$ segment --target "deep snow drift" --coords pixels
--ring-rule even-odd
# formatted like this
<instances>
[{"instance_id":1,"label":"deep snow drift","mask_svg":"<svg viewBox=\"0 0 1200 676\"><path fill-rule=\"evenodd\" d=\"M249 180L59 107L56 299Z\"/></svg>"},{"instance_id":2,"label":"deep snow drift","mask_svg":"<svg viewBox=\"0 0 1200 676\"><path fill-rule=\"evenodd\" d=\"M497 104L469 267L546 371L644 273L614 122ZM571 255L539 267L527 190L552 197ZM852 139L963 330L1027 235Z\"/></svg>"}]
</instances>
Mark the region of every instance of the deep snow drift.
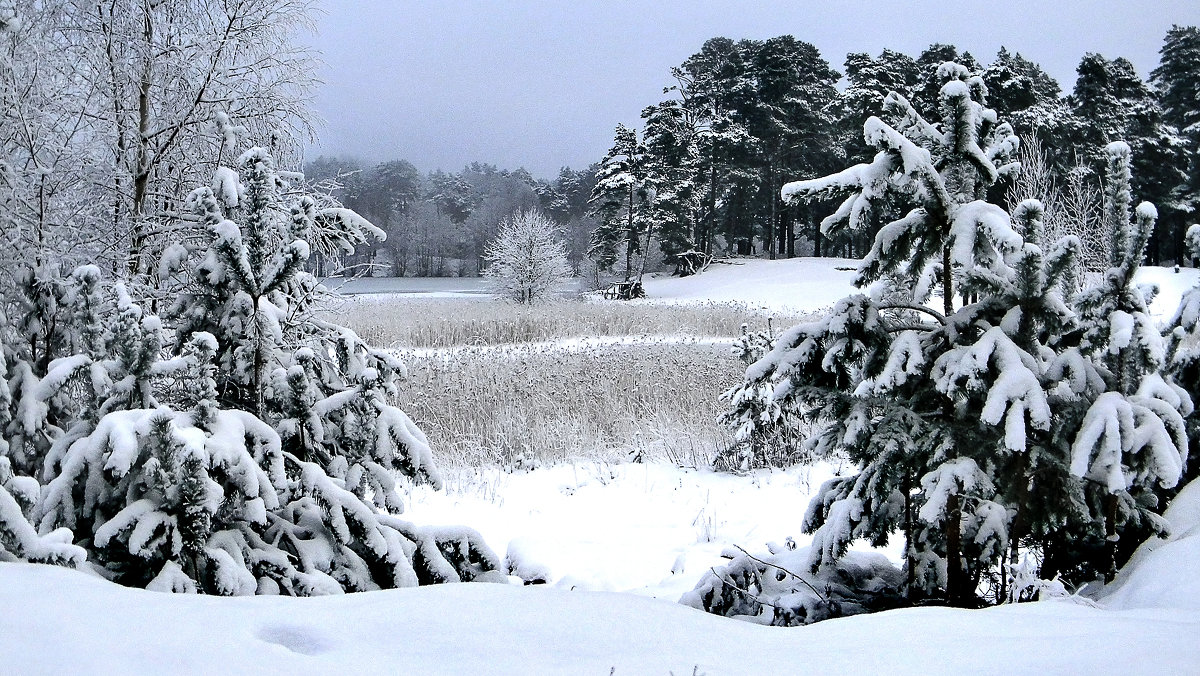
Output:
<instances>
[{"instance_id":1,"label":"deep snow drift","mask_svg":"<svg viewBox=\"0 0 1200 676\"><path fill-rule=\"evenodd\" d=\"M1200 627L1197 599L1158 606L1157 587L1193 593L1200 551L1200 523L1173 523L1185 547L1171 556L1173 565L1152 569L1148 581L1133 570L1122 587L1121 610L1093 607L1081 600L1052 601L976 611L919 608L846 618L790 629L765 627L713 616L666 601L625 594L572 591L555 588L463 584L306 599L255 597L235 599L172 595L122 588L71 570L26 564L0 564L0 649L6 674L123 673L317 674L322 673L509 674L693 674L838 673L869 674L1070 674L1193 673L1200 664L1200 644L1192 639ZM1199 510L1192 508L1176 511L1173 518L1195 518Z\"/></svg>"}]
</instances>

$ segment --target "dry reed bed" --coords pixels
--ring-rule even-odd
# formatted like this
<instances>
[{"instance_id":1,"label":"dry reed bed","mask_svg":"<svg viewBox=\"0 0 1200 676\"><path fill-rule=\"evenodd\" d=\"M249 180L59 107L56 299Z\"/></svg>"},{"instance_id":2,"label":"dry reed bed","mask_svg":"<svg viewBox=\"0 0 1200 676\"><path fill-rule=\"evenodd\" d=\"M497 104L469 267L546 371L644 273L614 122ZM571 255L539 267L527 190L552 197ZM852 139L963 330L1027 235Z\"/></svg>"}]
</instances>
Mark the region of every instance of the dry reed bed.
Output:
<instances>
[{"instance_id":1,"label":"dry reed bed","mask_svg":"<svg viewBox=\"0 0 1200 676\"><path fill-rule=\"evenodd\" d=\"M736 336L744 322L755 328L764 326L771 312L746 305L715 303L668 305L651 303L566 301L528 307L489 299L432 298L393 295L350 297L330 311L335 319L353 329L371 344L386 347L443 348L471 345L498 345L549 341L579 337L647 336ZM778 315L774 315L775 327L789 326L803 318L798 315Z\"/></svg>"},{"instance_id":2,"label":"dry reed bed","mask_svg":"<svg viewBox=\"0 0 1200 676\"><path fill-rule=\"evenodd\" d=\"M400 297L352 298L337 309L336 318L376 345L391 347L406 363L410 373L398 402L427 433L441 464L462 467L506 466L571 461L579 459L613 461L637 454L691 466L703 466L731 440L728 431L716 421L723 408L718 396L740 379L745 368L729 349L743 322L757 328L765 325L768 314L764 310L726 304L660 305L636 303L565 302L528 308L490 300ZM565 340L574 338L638 336L618 344ZM799 320L795 316L775 320L777 330ZM685 337L729 336L730 343Z\"/></svg>"},{"instance_id":3,"label":"dry reed bed","mask_svg":"<svg viewBox=\"0 0 1200 676\"><path fill-rule=\"evenodd\" d=\"M544 344L454 350L451 354L404 354L410 376L399 402L428 434L443 462L472 466L554 462L578 459L617 460L635 452L688 465L705 465L713 453L729 440L727 431L715 421L721 409L718 394L741 377L742 367L723 346L702 343L654 342L614 345L591 345L570 349Z\"/></svg>"}]
</instances>

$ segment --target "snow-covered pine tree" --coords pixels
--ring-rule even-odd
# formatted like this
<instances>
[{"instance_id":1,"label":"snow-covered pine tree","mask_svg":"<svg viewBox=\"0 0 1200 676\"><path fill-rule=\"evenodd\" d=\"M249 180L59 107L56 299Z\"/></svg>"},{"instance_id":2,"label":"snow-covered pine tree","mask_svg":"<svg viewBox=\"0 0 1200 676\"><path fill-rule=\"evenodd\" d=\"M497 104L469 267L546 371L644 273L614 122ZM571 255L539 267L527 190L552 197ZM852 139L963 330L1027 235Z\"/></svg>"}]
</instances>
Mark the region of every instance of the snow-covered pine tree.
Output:
<instances>
[{"instance_id":1,"label":"snow-covered pine tree","mask_svg":"<svg viewBox=\"0 0 1200 676\"><path fill-rule=\"evenodd\" d=\"M40 534L29 521L38 500L40 488L36 479L14 475L8 458L0 453L0 563L20 560L77 567L83 564L86 557L86 550L71 543L72 535L69 529L58 529L46 534Z\"/></svg>"},{"instance_id":2,"label":"snow-covered pine tree","mask_svg":"<svg viewBox=\"0 0 1200 676\"><path fill-rule=\"evenodd\" d=\"M685 276L699 272L710 258L698 249L695 228L699 210L698 171L697 129L691 112L677 100L668 100L643 110L647 197L652 196L647 205L648 234L657 237L663 256L663 262L675 266L675 274Z\"/></svg>"},{"instance_id":3,"label":"snow-covered pine tree","mask_svg":"<svg viewBox=\"0 0 1200 676\"><path fill-rule=\"evenodd\" d=\"M1167 368L1175 383L1187 390L1194 402L1200 401L1200 283L1185 292L1178 308L1169 326L1166 360ZM1185 468L1185 482L1200 475L1200 412L1195 410L1186 418L1190 452ZM1193 260L1200 260L1200 224L1191 224L1186 231L1186 244Z\"/></svg>"},{"instance_id":4,"label":"snow-covered pine tree","mask_svg":"<svg viewBox=\"0 0 1200 676\"><path fill-rule=\"evenodd\" d=\"M640 280L637 276L636 256L644 255L649 242L643 243L647 228L645 209L647 197L645 182L644 147L637 137L637 131L618 124L615 134L614 143L601 163L590 201L593 205L590 213L600 221L593 233L589 255L603 271L612 269L623 255L624 295L632 297L641 295ZM623 254L619 250L623 246Z\"/></svg>"},{"instance_id":5,"label":"snow-covered pine tree","mask_svg":"<svg viewBox=\"0 0 1200 676\"><path fill-rule=\"evenodd\" d=\"M39 496L20 513L37 524L38 540L5 507L3 545L9 556L79 562L85 550L94 569L121 583L177 592L318 594L435 582L500 579L499 560L470 528L421 528L398 519L397 475L441 485L425 437L403 412L389 404L404 365L364 344L353 332L314 317L319 286L302 268L308 253L307 235L347 247L371 234L372 226L347 209L319 209L303 196L288 210L280 193L286 186L263 151L253 149L241 158L246 180L229 168L221 172L222 197L204 187L189 201L212 236L207 248L169 247L160 270L164 294L178 293L165 326L117 285L113 299L100 294L98 269L86 267L37 296L54 314L56 355L43 367L29 362L45 358L41 345L5 339L6 364L16 364L17 397L7 396L4 464L22 460L0 497ZM31 431L46 441L47 450L28 441ZM26 450L19 457L11 452L14 439ZM38 490L35 471L48 482Z\"/></svg>"},{"instance_id":6,"label":"snow-covered pine tree","mask_svg":"<svg viewBox=\"0 0 1200 676\"><path fill-rule=\"evenodd\" d=\"M1089 505L1103 525L1090 534L1105 544L1094 546L1102 553L1097 563L1110 580L1118 565L1149 533L1164 533L1166 525L1158 516L1164 508L1159 490L1173 488L1181 478L1188 447L1184 418L1194 412L1191 397L1165 374L1167 345L1148 309L1158 288L1134 284L1134 275L1141 264L1157 218L1155 206L1144 202L1131 212L1131 155L1129 145L1117 141L1106 146L1105 214L1112 233L1112 266L1098 283L1080 293L1076 301L1082 327L1080 349L1095 362L1106 382L1106 390L1092 402L1072 447L1071 472L1083 478ZM1074 554L1071 547L1061 546L1063 556ZM1051 573L1059 562L1051 559ZM1126 531L1134 537L1121 537Z\"/></svg>"},{"instance_id":7,"label":"snow-covered pine tree","mask_svg":"<svg viewBox=\"0 0 1200 676\"><path fill-rule=\"evenodd\" d=\"M751 366L733 398L773 383L772 401L817 426L807 445L816 455L844 454L859 466L859 473L827 481L810 505L803 527L815 535L806 560L813 571L836 566L852 541L862 538L879 546L898 530L906 536L906 587L910 598L941 597L952 603L975 603L976 590L987 580L1001 599L1003 568L1021 546L1055 552L1063 533L1113 534L1137 520L1148 521L1162 507L1121 511L1111 529L1106 526L1106 512L1092 500L1095 469L1111 465L1087 463L1096 440L1096 422L1105 406L1117 406L1144 435L1128 436L1121 427L1102 448L1115 448L1119 466L1135 468L1112 482L1112 493L1141 494L1177 481L1182 442L1174 431L1187 397L1147 370L1133 390L1121 390L1094 353L1074 346L1086 332L1062 293L1080 246L1075 238L1042 243L1042 206L1034 200L1019 205L1012 217L982 197L1004 169L996 164L1015 148L1015 140L984 106L985 88L960 65L943 65L942 125L931 125L893 92L884 103L895 124L872 118L865 125L866 138L879 149L874 160L826 178L789 184L782 192L792 199L852 194L822 226L828 229L862 224L879 202L898 195L916 203L913 211L882 228L859 272L858 284L899 279L838 303L829 317L782 333L773 351ZM1094 560L1071 572L1077 582L1106 570ZM941 287L943 313L925 306L934 284ZM912 288L912 300L899 303L883 295ZM753 425L753 408L747 407L737 422Z\"/></svg>"},{"instance_id":8,"label":"snow-covered pine tree","mask_svg":"<svg viewBox=\"0 0 1200 676\"><path fill-rule=\"evenodd\" d=\"M1200 27L1173 25L1165 37L1160 53L1160 65L1151 74L1151 80L1156 87L1165 122L1179 132L1172 142L1183 147L1184 174L1182 184L1163 187L1174 191L1173 197L1181 211L1192 213L1200 206L1200 107L1196 101L1196 92L1200 84Z\"/></svg>"},{"instance_id":9,"label":"snow-covered pine tree","mask_svg":"<svg viewBox=\"0 0 1200 676\"><path fill-rule=\"evenodd\" d=\"M755 387L734 387L721 396L729 402L730 409L722 414L722 422L734 429L734 443L719 453L712 461L714 470L744 472L754 468L789 466L801 460L804 423L789 411L779 406L772 397L775 381L766 381ZM769 317L766 329L752 332L743 323L739 337L732 347L733 354L747 366L752 365L775 347L777 337Z\"/></svg>"}]
</instances>

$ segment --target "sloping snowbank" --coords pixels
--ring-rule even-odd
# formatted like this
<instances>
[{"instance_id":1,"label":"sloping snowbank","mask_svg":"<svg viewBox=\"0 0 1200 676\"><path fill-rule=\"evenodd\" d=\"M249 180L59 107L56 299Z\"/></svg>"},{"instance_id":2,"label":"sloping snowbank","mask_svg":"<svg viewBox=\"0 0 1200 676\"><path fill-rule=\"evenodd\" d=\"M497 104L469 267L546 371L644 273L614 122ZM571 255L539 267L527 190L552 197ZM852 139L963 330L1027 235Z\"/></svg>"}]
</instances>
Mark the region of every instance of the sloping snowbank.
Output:
<instances>
[{"instance_id":1,"label":"sloping snowbank","mask_svg":"<svg viewBox=\"0 0 1200 676\"><path fill-rule=\"evenodd\" d=\"M779 311L812 312L828 308L845 296L861 292L852 285L860 260L829 258L795 258L781 260L737 259L713 264L701 274L682 278L661 274L647 277L644 284L647 295L645 302L656 303L712 302L737 303ZM1173 315L1185 290L1200 282L1200 270L1182 267L1177 274L1173 268L1146 266L1139 269L1135 278L1138 284L1157 284L1160 292L1151 307L1151 314L1161 321L1169 320Z\"/></svg>"},{"instance_id":2,"label":"sloping snowbank","mask_svg":"<svg viewBox=\"0 0 1200 676\"><path fill-rule=\"evenodd\" d=\"M1108 611L1064 603L1044 603L977 611L922 608L842 619L794 629L769 628L717 617L667 602L629 595L476 584L443 586L308 599L175 596L122 588L70 570L25 564L0 564L0 655L4 674L112 673L257 674L399 673L424 674L694 674L838 673L855 674L1074 674L1189 673L1200 663L1200 644L1188 638L1200 630L1200 615L1182 611Z\"/></svg>"},{"instance_id":3,"label":"sloping snowbank","mask_svg":"<svg viewBox=\"0 0 1200 676\"><path fill-rule=\"evenodd\" d=\"M659 274L647 277L643 284L647 297L644 302L704 302L737 303L779 311L808 312L828 308L847 295L857 292L852 283L860 261L840 258L796 258L782 260L736 259L714 263L700 274L682 278Z\"/></svg>"},{"instance_id":4,"label":"sloping snowbank","mask_svg":"<svg viewBox=\"0 0 1200 676\"><path fill-rule=\"evenodd\" d=\"M563 586L451 585L308 599L176 596L123 588L78 572L46 566L0 563L0 674L104 673L265 674L386 673L443 674L695 674L826 673L869 674L1072 674L1195 673L1200 666L1200 643L1188 638L1200 631L1200 545L1200 482L1187 487L1167 513L1176 533L1168 543L1147 544L1101 599L1102 608L1056 600L976 611L922 608L845 618L789 629L765 627L705 614L666 600L631 594L570 590ZM716 542L694 543L703 527L678 525L698 508L721 508L727 488L753 501L777 498L783 489L797 490L798 475L783 473L741 478L759 485L757 490L702 472L674 478L663 468L625 465L612 475L569 476L562 467L516 475L496 499L445 498L461 504L450 516L474 512L485 532L504 540L533 525L546 539L525 544L534 558L616 586L645 584L659 574L677 578L638 591L666 593L695 582L721 540L736 533L738 538L778 537L793 508L778 504L755 510L771 527L746 534L738 521L718 527ZM672 547L690 551L684 575L669 574ZM449 504L424 496L412 511L442 512ZM679 508L654 514L673 498ZM678 490L665 490L661 482L680 482ZM547 490L562 496L547 502Z\"/></svg>"},{"instance_id":5,"label":"sloping snowbank","mask_svg":"<svg viewBox=\"0 0 1200 676\"><path fill-rule=\"evenodd\" d=\"M1175 497L1164 516L1171 525L1171 534L1166 540L1155 538L1142 544L1115 580L1104 588L1098 595L1105 606L1115 609L1156 608L1172 608L1189 610L1200 614L1200 480L1193 480Z\"/></svg>"}]
</instances>

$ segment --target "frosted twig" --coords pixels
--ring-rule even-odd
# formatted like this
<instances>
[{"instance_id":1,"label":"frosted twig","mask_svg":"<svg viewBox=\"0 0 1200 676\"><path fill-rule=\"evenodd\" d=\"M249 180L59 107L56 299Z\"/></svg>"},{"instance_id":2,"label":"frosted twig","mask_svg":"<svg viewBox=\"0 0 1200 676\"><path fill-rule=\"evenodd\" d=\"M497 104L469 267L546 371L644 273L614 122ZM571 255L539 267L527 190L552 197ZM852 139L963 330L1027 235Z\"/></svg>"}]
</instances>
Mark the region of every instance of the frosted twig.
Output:
<instances>
[{"instance_id":1,"label":"frosted twig","mask_svg":"<svg viewBox=\"0 0 1200 676\"><path fill-rule=\"evenodd\" d=\"M752 560L764 565L773 567L795 578L800 581L814 592L824 601L828 603L829 599L812 584L802 577L779 565L767 562L759 558L752 555L739 545L733 545L740 551Z\"/></svg>"}]
</instances>

